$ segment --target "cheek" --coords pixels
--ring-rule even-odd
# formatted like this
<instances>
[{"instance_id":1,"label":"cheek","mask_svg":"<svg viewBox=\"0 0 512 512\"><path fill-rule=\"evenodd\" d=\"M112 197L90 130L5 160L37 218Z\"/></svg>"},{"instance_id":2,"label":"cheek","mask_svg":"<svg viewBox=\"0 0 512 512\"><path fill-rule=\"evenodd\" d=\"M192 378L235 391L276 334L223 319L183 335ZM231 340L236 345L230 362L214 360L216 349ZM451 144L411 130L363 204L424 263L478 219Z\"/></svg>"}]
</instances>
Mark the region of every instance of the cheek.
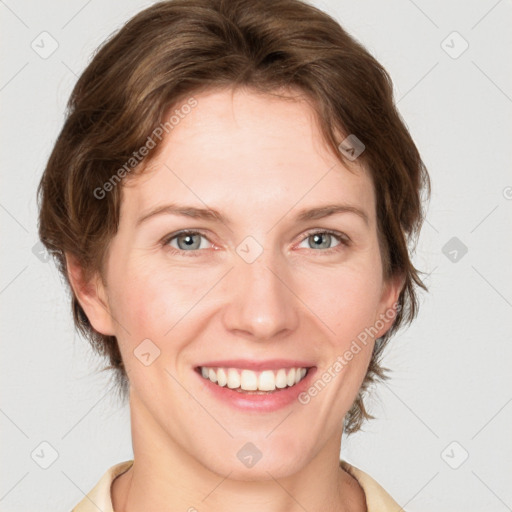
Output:
<instances>
[{"instance_id":1,"label":"cheek","mask_svg":"<svg viewBox=\"0 0 512 512\"><path fill-rule=\"evenodd\" d=\"M370 361L375 340L372 335L378 314L381 288L381 280L380 268L367 265L345 270L331 273L330 279L323 279L323 294L316 292L310 296L313 312L330 328L323 331L328 334L317 347L317 351L323 355L322 369L316 378L328 382L327 402L337 403L336 411L345 411L353 401L364 378Z\"/></svg>"},{"instance_id":2,"label":"cheek","mask_svg":"<svg viewBox=\"0 0 512 512\"><path fill-rule=\"evenodd\" d=\"M174 367L185 342L186 337L172 337L174 326L181 327L180 319L186 315L183 305L190 307L180 291L180 283L173 279L161 279L157 272L142 271L132 272L130 280L120 280L116 289L113 311L113 315L119 324L116 333L120 350L131 385L140 396L145 396L146 403L153 403L157 395L163 400L165 394L173 393L172 383L164 369Z\"/></svg>"},{"instance_id":3,"label":"cheek","mask_svg":"<svg viewBox=\"0 0 512 512\"><path fill-rule=\"evenodd\" d=\"M182 322L204 294L204 280L194 276L189 272L180 271L176 269L164 271L160 268L153 268L145 262L137 262L118 270L117 274L113 280L113 290L111 304L114 318L125 328L118 328L120 343L132 347L147 338L155 341L163 351L164 340L168 339L172 330L176 326L182 327Z\"/></svg>"},{"instance_id":4,"label":"cheek","mask_svg":"<svg viewBox=\"0 0 512 512\"><path fill-rule=\"evenodd\" d=\"M327 325L330 329L331 339L336 340L336 344L342 346L355 337L366 328L370 327L375 321L380 299L381 284L379 274L368 269L364 271L344 271L337 274L333 273L324 280L323 293L316 292L310 296L311 308Z\"/></svg>"},{"instance_id":5,"label":"cheek","mask_svg":"<svg viewBox=\"0 0 512 512\"><path fill-rule=\"evenodd\" d=\"M113 276L109 297L111 309L113 316L120 325L118 331L119 337L123 340L129 339L131 343L137 343L140 339L161 337L165 330L165 326L170 324L173 309L169 306L179 299L172 296L174 287L169 288L163 280L158 278L158 274L148 269L132 267L124 270L119 269L118 275Z\"/></svg>"}]
</instances>

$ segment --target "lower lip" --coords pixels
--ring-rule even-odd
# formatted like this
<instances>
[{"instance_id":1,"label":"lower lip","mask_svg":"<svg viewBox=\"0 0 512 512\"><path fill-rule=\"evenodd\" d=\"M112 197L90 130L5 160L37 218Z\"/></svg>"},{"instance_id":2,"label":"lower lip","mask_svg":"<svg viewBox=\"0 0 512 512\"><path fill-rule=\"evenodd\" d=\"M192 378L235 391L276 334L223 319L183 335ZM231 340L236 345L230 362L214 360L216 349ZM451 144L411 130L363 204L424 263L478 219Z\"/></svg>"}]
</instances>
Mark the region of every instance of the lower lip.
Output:
<instances>
[{"instance_id":1,"label":"lower lip","mask_svg":"<svg viewBox=\"0 0 512 512\"><path fill-rule=\"evenodd\" d=\"M222 387L205 378L196 370L194 371L203 384L205 390L218 399L235 408L248 411L267 412L271 412L279 410L289 405L298 400L299 394L305 391L310 385L311 380L317 368L312 366L308 371L305 377L297 384L271 392L264 393L260 394L248 392L239 392L225 386Z\"/></svg>"}]
</instances>

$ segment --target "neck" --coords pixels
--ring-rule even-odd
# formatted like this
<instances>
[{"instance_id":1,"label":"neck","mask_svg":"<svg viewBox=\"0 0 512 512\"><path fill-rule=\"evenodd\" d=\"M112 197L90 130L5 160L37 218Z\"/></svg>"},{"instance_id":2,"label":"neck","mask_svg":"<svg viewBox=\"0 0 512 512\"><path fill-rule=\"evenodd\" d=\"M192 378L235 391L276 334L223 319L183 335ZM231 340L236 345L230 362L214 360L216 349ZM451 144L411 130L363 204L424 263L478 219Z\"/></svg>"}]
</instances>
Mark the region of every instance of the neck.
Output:
<instances>
[{"instance_id":1,"label":"neck","mask_svg":"<svg viewBox=\"0 0 512 512\"><path fill-rule=\"evenodd\" d=\"M134 397L130 401L134 463L128 471L116 479L112 486L112 500L115 512L132 512L142 510L181 510L191 512L238 512L242 507L245 512L293 512L314 511L333 512L366 510L364 494L358 483L339 466L339 457L341 442L341 433L335 438L329 440L309 463L292 474L275 478L270 471L264 471L262 475L253 480L234 478L231 472L220 474L193 456L152 421L152 417Z\"/></svg>"}]
</instances>

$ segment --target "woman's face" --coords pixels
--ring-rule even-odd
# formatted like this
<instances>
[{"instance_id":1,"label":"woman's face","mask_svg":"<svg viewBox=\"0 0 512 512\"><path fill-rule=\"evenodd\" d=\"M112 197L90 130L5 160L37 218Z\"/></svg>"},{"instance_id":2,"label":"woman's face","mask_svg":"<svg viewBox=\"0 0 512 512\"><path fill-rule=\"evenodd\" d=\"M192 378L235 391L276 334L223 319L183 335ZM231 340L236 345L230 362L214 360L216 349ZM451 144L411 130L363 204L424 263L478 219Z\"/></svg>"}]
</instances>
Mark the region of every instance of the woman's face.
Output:
<instances>
[{"instance_id":1,"label":"woman's face","mask_svg":"<svg viewBox=\"0 0 512 512\"><path fill-rule=\"evenodd\" d=\"M212 91L196 95L197 105L175 125L147 172L124 186L119 230L110 245L106 270L106 289L99 288L107 308L87 306L86 311L97 330L117 337L129 379L134 436L163 457L167 452L186 454L199 464L219 474L245 479L290 475L329 449L335 458L345 414L351 406L366 373L374 341L390 327L390 312L400 290L396 285L384 282L377 235L375 198L371 179L363 168L351 174L323 142L310 107L305 103L240 91ZM222 216L199 214L211 208ZM321 208L341 206L335 214ZM235 391L241 385L249 390Z\"/></svg>"}]
</instances>

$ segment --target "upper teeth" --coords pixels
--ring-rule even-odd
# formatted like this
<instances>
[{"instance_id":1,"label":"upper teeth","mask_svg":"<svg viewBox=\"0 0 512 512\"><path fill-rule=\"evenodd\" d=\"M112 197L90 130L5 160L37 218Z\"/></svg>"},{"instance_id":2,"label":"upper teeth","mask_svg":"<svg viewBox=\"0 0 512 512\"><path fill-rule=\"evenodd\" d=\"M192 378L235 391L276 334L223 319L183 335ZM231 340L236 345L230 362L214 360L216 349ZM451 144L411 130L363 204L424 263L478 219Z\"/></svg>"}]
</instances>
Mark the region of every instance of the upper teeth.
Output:
<instances>
[{"instance_id":1,"label":"upper teeth","mask_svg":"<svg viewBox=\"0 0 512 512\"><path fill-rule=\"evenodd\" d=\"M203 377L221 386L226 386L233 389L239 388L249 391L253 390L270 391L280 388L284 388L296 384L303 379L307 372L307 368L298 368L280 369L276 371L270 370L266 370L259 372L246 369L241 370L236 368L221 368L201 367L201 372Z\"/></svg>"}]
</instances>

